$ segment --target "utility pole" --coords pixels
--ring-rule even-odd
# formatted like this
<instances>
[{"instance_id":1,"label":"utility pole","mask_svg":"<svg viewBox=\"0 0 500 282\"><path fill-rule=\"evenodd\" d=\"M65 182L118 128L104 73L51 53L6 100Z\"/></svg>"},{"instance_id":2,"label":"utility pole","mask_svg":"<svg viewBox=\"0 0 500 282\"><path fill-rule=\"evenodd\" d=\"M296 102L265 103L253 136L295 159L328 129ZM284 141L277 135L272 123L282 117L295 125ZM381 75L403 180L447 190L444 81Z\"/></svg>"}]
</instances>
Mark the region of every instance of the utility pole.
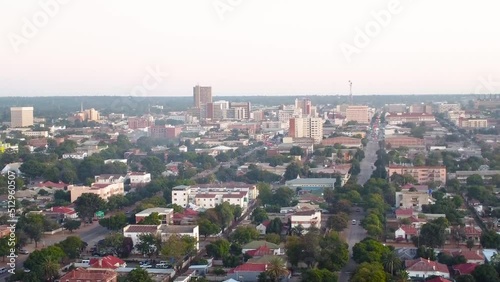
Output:
<instances>
[{"instance_id":1,"label":"utility pole","mask_svg":"<svg viewBox=\"0 0 500 282\"><path fill-rule=\"evenodd\" d=\"M350 105L353 105L353 101L352 90L352 81L349 80L350 92Z\"/></svg>"}]
</instances>

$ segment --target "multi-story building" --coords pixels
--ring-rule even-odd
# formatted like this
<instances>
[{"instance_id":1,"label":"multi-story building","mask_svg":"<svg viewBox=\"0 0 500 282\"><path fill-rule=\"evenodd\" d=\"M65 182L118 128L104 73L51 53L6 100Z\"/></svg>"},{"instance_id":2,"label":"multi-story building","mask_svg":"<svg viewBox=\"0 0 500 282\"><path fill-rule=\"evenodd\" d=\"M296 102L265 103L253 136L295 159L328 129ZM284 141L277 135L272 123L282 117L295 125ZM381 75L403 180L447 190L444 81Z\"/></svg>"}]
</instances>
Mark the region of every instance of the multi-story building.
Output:
<instances>
[{"instance_id":1,"label":"multi-story building","mask_svg":"<svg viewBox=\"0 0 500 282\"><path fill-rule=\"evenodd\" d=\"M95 183L90 186L81 186L69 185L67 190L70 192L71 198L71 202L73 202L84 193L91 193L97 195L104 200L107 201L109 197L116 195L124 195L124 183L104 184L99 184Z\"/></svg>"},{"instance_id":2,"label":"multi-story building","mask_svg":"<svg viewBox=\"0 0 500 282\"><path fill-rule=\"evenodd\" d=\"M47 137L49 136L48 131L22 131L22 135L29 137L43 137L41 138Z\"/></svg>"},{"instance_id":3,"label":"multi-story building","mask_svg":"<svg viewBox=\"0 0 500 282\"><path fill-rule=\"evenodd\" d=\"M312 104L310 99L304 98L302 99L295 99L295 108L301 110L303 116L311 116L312 112Z\"/></svg>"},{"instance_id":4,"label":"multi-story building","mask_svg":"<svg viewBox=\"0 0 500 282\"><path fill-rule=\"evenodd\" d=\"M321 211L309 210L305 210L307 211L298 211L291 215L290 219L291 223L291 229L300 225L305 229L307 229L311 227L315 227L319 229L321 228Z\"/></svg>"},{"instance_id":5,"label":"multi-story building","mask_svg":"<svg viewBox=\"0 0 500 282\"><path fill-rule=\"evenodd\" d=\"M462 128L487 128L488 126L488 120L486 119L467 119L459 118L458 126Z\"/></svg>"},{"instance_id":6,"label":"multi-story building","mask_svg":"<svg viewBox=\"0 0 500 282\"><path fill-rule=\"evenodd\" d=\"M348 106L346 109L346 121L348 122L350 121L354 121L360 124L368 124L371 122L371 118L369 108L368 106Z\"/></svg>"},{"instance_id":7,"label":"multi-story building","mask_svg":"<svg viewBox=\"0 0 500 282\"><path fill-rule=\"evenodd\" d=\"M174 211L172 208L150 208L145 210L144 210L135 214L135 219L137 224L153 213L157 213L161 219L161 224L172 224L172 222Z\"/></svg>"},{"instance_id":8,"label":"multi-story building","mask_svg":"<svg viewBox=\"0 0 500 282\"><path fill-rule=\"evenodd\" d=\"M261 121L265 119L264 112L265 111L259 110L254 110L256 111L252 111L251 116L252 119L256 121Z\"/></svg>"},{"instance_id":9,"label":"multi-story building","mask_svg":"<svg viewBox=\"0 0 500 282\"><path fill-rule=\"evenodd\" d=\"M84 114L84 119L88 121L99 121L100 119L100 113L96 110L93 108L89 109L87 109L83 112Z\"/></svg>"},{"instance_id":10,"label":"multi-story building","mask_svg":"<svg viewBox=\"0 0 500 282\"><path fill-rule=\"evenodd\" d=\"M295 138L313 138L316 143L320 143L322 139L323 135L323 118L315 118L307 117L305 118L291 118L289 121L289 129L288 136Z\"/></svg>"},{"instance_id":11,"label":"multi-story building","mask_svg":"<svg viewBox=\"0 0 500 282\"><path fill-rule=\"evenodd\" d=\"M287 124L288 125L290 119L293 118L298 118L302 117L302 113L300 109L292 108L288 108L284 106L280 106L280 108L278 111L278 120Z\"/></svg>"},{"instance_id":12,"label":"multi-story building","mask_svg":"<svg viewBox=\"0 0 500 282\"><path fill-rule=\"evenodd\" d=\"M385 138L385 144L387 149L392 149L401 147L416 148L421 148L425 147L425 140L423 139L407 136L391 136Z\"/></svg>"},{"instance_id":13,"label":"multi-story building","mask_svg":"<svg viewBox=\"0 0 500 282\"><path fill-rule=\"evenodd\" d=\"M12 107L10 108L11 112L11 127L15 128L18 127L26 127L33 126L33 114L34 108L32 107Z\"/></svg>"},{"instance_id":14,"label":"multi-story building","mask_svg":"<svg viewBox=\"0 0 500 282\"><path fill-rule=\"evenodd\" d=\"M401 113L406 112L406 104L388 104L387 106L387 110L388 112L392 112Z\"/></svg>"},{"instance_id":15,"label":"multi-story building","mask_svg":"<svg viewBox=\"0 0 500 282\"><path fill-rule=\"evenodd\" d=\"M132 238L134 247L139 241L139 236L142 234L152 234L161 238L161 241L164 242L172 235L183 236L190 236L196 239L195 247L198 251L199 247L199 229L198 225L170 225L163 224L159 225L129 225L123 228L123 233L124 237ZM134 250L134 252L138 252L138 250Z\"/></svg>"},{"instance_id":16,"label":"multi-story building","mask_svg":"<svg viewBox=\"0 0 500 282\"><path fill-rule=\"evenodd\" d=\"M148 132L150 137L154 138L167 139L173 139L177 138L180 134L182 130L182 128L181 127L165 125L154 125L149 127L149 131Z\"/></svg>"},{"instance_id":17,"label":"multi-story building","mask_svg":"<svg viewBox=\"0 0 500 282\"><path fill-rule=\"evenodd\" d=\"M233 205L240 206L244 211L248 206L248 192L238 192L234 193L226 193L222 194L216 193L206 193L200 194L202 193L196 194L194 200L194 204L199 207L206 209L213 208L217 205L224 203L222 202L227 202Z\"/></svg>"},{"instance_id":18,"label":"multi-story building","mask_svg":"<svg viewBox=\"0 0 500 282\"><path fill-rule=\"evenodd\" d=\"M349 148L361 148L362 144L361 139L357 138L347 137L334 137L332 138L327 138L322 140L320 144L327 146L332 146L336 144Z\"/></svg>"},{"instance_id":19,"label":"multi-story building","mask_svg":"<svg viewBox=\"0 0 500 282\"><path fill-rule=\"evenodd\" d=\"M431 204L431 198L428 192L414 191L401 191L395 193L395 207L401 209L411 209L415 211L422 211L422 205L426 205Z\"/></svg>"},{"instance_id":20,"label":"multi-story building","mask_svg":"<svg viewBox=\"0 0 500 282\"><path fill-rule=\"evenodd\" d=\"M432 106L428 104L414 104L409 106L409 113L423 113L432 114Z\"/></svg>"},{"instance_id":21,"label":"multi-story building","mask_svg":"<svg viewBox=\"0 0 500 282\"><path fill-rule=\"evenodd\" d=\"M238 108L237 112L238 111L240 111L239 108L242 108L243 110L242 116L244 116L240 119L248 119L250 118L251 108L251 103L249 102L231 102L230 101L229 106L230 109L234 108Z\"/></svg>"},{"instance_id":22,"label":"multi-story building","mask_svg":"<svg viewBox=\"0 0 500 282\"><path fill-rule=\"evenodd\" d=\"M462 184L466 184L467 180L467 178L473 175L480 175L483 180L485 184L491 184L492 178L496 175L500 175L500 170L480 170L476 171L457 171L454 173L449 173L448 175L448 179L456 179Z\"/></svg>"},{"instance_id":23,"label":"multi-story building","mask_svg":"<svg viewBox=\"0 0 500 282\"><path fill-rule=\"evenodd\" d=\"M97 175L93 178L95 178L95 182L93 183L100 184L107 184L124 183L126 180L126 175L114 174L100 174L102 175Z\"/></svg>"},{"instance_id":24,"label":"multi-story building","mask_svg":"<svg viewBox=\"0 0 500 282\"><path fill-rule=\"evenodd\" d=\"M144 116L142 117L129 117L128 120L128 125L129 129L133 129L134 130L136 129L147 128L153 125L154 125L154 118L151 116Z\"/></svg>"},{"instance_id":25,"label":"multi-story building","mask_svg":"<svg viewBox=\"0 0 500 282\"><path fill-rule=\"evenodd\" d=\"M294 179L286 181L285 185L290 188L296 190L299 188L303 190L304 191L319 190L321 191L327 188L329 188L333 189L335 186L336 179L334 178L296 178L298 179Z\"/></svg>"},{"instance_id":26,"label":"multi-story building","mask_svg":"<svg viewBox=\"0 0 500 282\"><path fill-rule=\"evenodd\" d=\"M392 125L396 125L406 123L414 123L418 125L422 122L432 122L436 121L434 115L430 114L422 113L388 113L385 118L388 124Z\"/></svg>"},{"instance_id":27,"label":"multi-story building","mask_svg":"<svg viewBox=\"0 0 500 282\"><path fill-rule=\"evenodd\" d=\"M151 182L151 174L146 172L131 172L129 173L128 173L127 177L130 181L130 185L133 187L140 187L145 185Z\"/></svg>"},{"instance_id":28,"label":"multi-story building","mask_svg":"<svg viewBox=\"0 0 500 282\"><path fill-rule=\"evenodd\" d=\"M193 104L194 108L200 108L204 107L207 103L211 103L212 101L212 88L209 86L202 86L196 85L198 86L193 87L193 100L194 98Z\"/></svg>"},{"instance_id":29,"label":"multi-story building","mask_svg":"<svg viewBox=\"0 0 500 282\"><path fill-rule=\"evenodd\" d=\"M392 165L387 168L387 174L390 178L393 174L406 175L406 174L411 176L420 184L426 184L432 182L437 182L443 185L447 184L446 183L446 166L402 166Z\"/></svg>"},{"instance_id":30,"label":"multi-story building","mask_svg":"<svg viewBox=\"0 0 500 282\"><path fill-rule=\"evenodd\" d=\"M459 111L461 110L461 106L460 104L452 103L454 104L448 103L443 103L438 105L438 112L441 113L445 113L451 111Z\"/></svg>"},{"instance_id":31,"label":"multi-story building","mask_svg":"<svg viewBox=\"0 0 500 282\"><path fill-rule=\"evenodd\" d=\"M180 185L172 188L172 203L186 208L190 204L196 204L197 195L219 195L214 198L221 203L224 195L241 195L240 192L247 193L247 199L243 198L244 205L248 205L248 201L255 200L258 195L258 190L255 185L242 183L223 183L219 184L199 184L190 186ZM202 199L201 202L211 202L209 201L204 201L202 196L199 196L198 199ZM229 202L237 200L229 200L232 198L226 198Z\"/></svg>"}]
</instances>

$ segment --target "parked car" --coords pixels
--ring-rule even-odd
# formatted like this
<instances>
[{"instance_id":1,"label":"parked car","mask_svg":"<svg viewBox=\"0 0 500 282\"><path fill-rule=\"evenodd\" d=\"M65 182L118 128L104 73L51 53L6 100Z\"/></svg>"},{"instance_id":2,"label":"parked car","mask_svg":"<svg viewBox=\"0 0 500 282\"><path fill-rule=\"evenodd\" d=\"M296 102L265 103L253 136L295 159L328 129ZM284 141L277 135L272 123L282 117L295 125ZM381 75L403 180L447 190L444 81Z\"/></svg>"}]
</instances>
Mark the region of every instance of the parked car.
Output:
<instances>
[{"instance_id":1,"label":"parked car","mask_svg":"<svg viewBox=\"0 0 500 282\"><path fill-rule=\"evenodd\" d=\"M152 265L148 263L140 265L141 268L152 268Z\"/></svg>"},{"instance_id":2,"label":"parked car","mask_svg":"<svg viewBox=\"0 0 500 282\"><path fill-rule=\"evenodd\" d=\"M356 220L352 220L352 225L356 225Z\"/></svg>"},{"instance_id":3,"label":"parked car","mask_svg":"<svg viewBox=\"0 0 500 282\"><path fill-rule=\"evenodd\" d=\"M25 255L29 254L29 251L28 251L24 249L20 249L19 252L19 254L25 254Z\"/></svg>"}]
</instances>

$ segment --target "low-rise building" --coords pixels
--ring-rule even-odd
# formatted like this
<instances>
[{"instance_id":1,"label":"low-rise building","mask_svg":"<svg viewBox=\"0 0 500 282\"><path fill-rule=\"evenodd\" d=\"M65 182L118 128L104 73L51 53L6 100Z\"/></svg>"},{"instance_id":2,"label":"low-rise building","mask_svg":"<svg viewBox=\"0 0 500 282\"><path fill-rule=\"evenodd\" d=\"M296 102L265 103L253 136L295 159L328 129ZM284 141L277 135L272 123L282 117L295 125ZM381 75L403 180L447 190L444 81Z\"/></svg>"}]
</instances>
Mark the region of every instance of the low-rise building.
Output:
<instances>
[{"instance_id":1,"label":"low-rise building","mask_svg":"<svg viewBox=\"0 0 500 282\"><path fill-rule=\"evenodd\" d=\"M422 205L427 205L432 203L429 193L425 192L419 192L417 191L413 192L407 191L409 192L395 192L395 204L396 208L407 209L412 209L416 211L422 211Z\"/></svg>"},{"instance_id":2,"label":"low-rise building","mask_svg":"<svg viewBox=\"0 0 500 282\"><path fill-rule=\"evenodd\" d=\"M242 202L242 207L246 207L249 201L255 200L258 195L258 190L255 184L235 183L222 183L218 184L198 184L190 186L180 185L172 188L172 203L186 208L190 204L196 204L197 198L202 202L211 203L208 197L206 202L203 197L207 195L217 195L213 198L213 202L222 203L223 197L225 195L240 195L247 194L242 198L226 198L226 201L231 202ZM200 194L202 196L196 196Z\"/></svg>"},{"instance_id":3,"label":"low-rise building","mask_svg":"<svg viewBox=\"0 0 500 282\"><path fill-rule=\"evenodd\" d=\"M322 190L326 188L329 188L334 189L336 180L335 178L299 178L295 179L289 180L285 182L285 185L290 188L296 190L300 188L305 191Z\"/></svg>"},{"instance_id":4,"label":"low-rise building","mask_svg":"<svg viewBox=\"0 0 500 282\"><path fill-rule=\"evenodd\" d=\"M73 202L84 193L91 193L97 195L104 200L107 201L109 197L116 195L124 195L124 183L105 184L101 184L95 183L90 186L81 186L69 185L67 188L70 193L71 197L71 202Z\"/></svg>"},{"instance_id":5,"label":"low-rise building","mask_svg":"<svg viewBox=\"0 0 500 282\"><path fill-rule=\"evenodd\" d=\"M149 208L135 214L136 223L140 223L143 219L147 217L153 213L158 213L158 214L162 221L161 223L164 224L172 224L173 217L174 211L172 208Z\"/></svg>"},{"instance_id":6,"label":"low-rise building","mask_svg":"<svg viewBox=\"0 0 500 282\"><path fill-rule=\"evenodd\" d=\"M421 148L425 147L425 140L423 139L407 136L391 136L385 138L385 144L387 149L393 149L402 147L415 148Z\"/></svg>"},{"instance_id":7,"label":"low-rise building","mask_svg":"<svg viewBox=\"0 0 500 282\"><path fill-rule=\"evenodd\" d=\"M327 146L332 146L336 144L349 148L362 148L362 144L361 139L357 138L347 137L334 137L332 138L327 138L322 140L320 144Z\"/></svg>"},{"instance_id":8,"label":"low-rise building","mask_svg":"<svg viewBox=\"0 0 500 282\"><path fill-rule=\"evenodd\" d=\"M425 113L388 113L390 114L386 114L385 118L388 124L393 125L398 125L406 123L414 123L418 125L423 122L432 122L436 121L434 115Z\"/></svg>"},{"instance_id":9,"label":"low-rise building","mask_svg":"<svg viewBox=\"0 0 500 282\"><path fill-rule=\"evenodd\" d=\"M435 261L428 260L426 259L420 258L413 260L406 260L405 263L406 270L410 277L419 278L427 278L431 276L440 276L446 278L450 278L450 273L449 275L448 267L444 264L439 263Z\"/></svg>"},{"instance_id":10,"label":"low-rise building","mask_svg":"<svg viewBox=\"0 0 500 282\"><path fill-rule=\"evenodd\" d=\"M305 211L299 211L292 214L290 218L291 222L291 228L293 228L299 226L299 225L306 229L313 227L320 229L321 227L321 211L311 210L307 210Z\"/></svg>"},{"instance_id":11,"label":"low-rise building","mask_svg":"<svg viewBox=\"0 0 500 282\"><path fill-rule=\"evenodd\" d=\"M71 282L83 282L81 281L90 282L117 282L117 272L113 270L105 269L88 269L78 268L73 270L72 270L62 276L58 281Z\"/></svg>"},{"instance_id":12,"label":"low-rise building","mask_svg":"<svg viewBox=\"0 0 500 282\"><path fill-rule=\"evenodd\" d=\"M483 180L485 184L491 184L492 178L496 175L500 175L500 170L480 170L476 171L457 171L454 173L449 173L448 175L448 179L456 179L462 184L466 184L467 180L467 178L473 175L480 175Z\"/></svg>"},{"instance_id":13,"label":"low-rise building","mask_svg":"<svg viewBox=\"0 0 500 282\"><path fill-rule=\"evenodd\" d=\"M151 182L151 174L146 172L129 172L127 176L130 180L130 185L133 187L141 187Z\"/></svg>"},{"instance_id":14,"label":"low-rise building","mask_svg":"<svg viewBox=\"0 0 500 282\"><path fill-rule=\"evenodd\" d=\"M107 184L124 183L126 179L126 175L114 174L100 174L102 175L97 175L93 178L95 178L95 182L93 183L100 184Z\"/></svg>"}]
</instances>

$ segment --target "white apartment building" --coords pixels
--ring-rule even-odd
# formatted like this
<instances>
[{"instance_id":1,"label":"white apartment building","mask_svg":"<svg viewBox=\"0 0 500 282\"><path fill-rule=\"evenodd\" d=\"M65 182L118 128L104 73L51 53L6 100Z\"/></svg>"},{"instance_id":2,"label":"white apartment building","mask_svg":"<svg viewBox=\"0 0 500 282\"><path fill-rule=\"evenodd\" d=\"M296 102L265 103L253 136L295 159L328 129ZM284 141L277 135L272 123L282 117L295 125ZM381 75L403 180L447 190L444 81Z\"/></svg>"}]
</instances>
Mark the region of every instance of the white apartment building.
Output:
<instances>
[{"instance_id":1,"label":"white apartment building","mask_svg":"<svg viewBox=\"0 0 500 282\"><path fill-rule=\"evenodd\" d=\"M134 187L143 186L151 182L151 175L150 173L142 172L130 172L127 176L130 180L130 184Z\"/></svg>"},{"instance_id":2,"label":"white apartment building","mask_svg":"<svg viewBox=\"0 0 500 282\"><path fill-rule=\"evenodd\" d=\"M49 136L48 131L24 131L23 130L22 135L29 137L47 137Z\"/></svg>"},{"instance_id":3,"label":"white apartment building","mask_svg":"<svg viewBox=\"0 0 500 282\"><path fill-rule=\"evenodd\" d=\"M232 204L237 204L244 208L248 207L248 202L256 199L258 195L258 190L255 185L242 183L224 183L220 184L200 184L191 186L181 185L172 188L172 203L186 208L190 203L205 208L210 208L212 202L214 206L223 202L224 201L230 202Z\"/></svg>"},{"instance_id":4,"label":"white apartment building","mask_svg":"<svg viewBox=\"0 0 500 282\"><path fill-rule=\"evenodd\" d=\"M461 105L459 104L454 103L454 104L443 103L438 105L438 112L441 113L445 113L451 111L460 111L461 109Z\"/></svg>"},{"instance_id":5,"label":"white apartment building","mask_svg":"<svg viewBox=\"0 0 500 282\"><path fill-rule=\"evenodd\" d=\"M299 211L292 214L290 218L291 222L291 226L292 228L296 227L300 225L305 229L307 229L311 227L321 228L321 211L309 210L305 210L307 211Z\"/></svg>"},{"instance_id":6,"label":"white apartment building","mask_svg":"<svg viewBox=\"0 0 500 282\"><path fill-rule=\"evenodd\" d=\"M34 124L33 120L33 116L34 108L32 107L12 107L10 108L11 112L11 122L10 126L13 128L20 127L28 127L33 125Z\"/></svg>"},{"instance_id":7,"label":"white apartment building","mask_svg":"<svg viewBox=\"0 0 500 282\"><path fill-rule=\"evenodd\" d=\"M124 183L126 179L126 175L114 174L103 174L99 175L96 175L95 178L95 183L98 184L107 184Z\"/></svg>"},{"instance_id":8,"label":"white apartment building","mask_svg":"<svg viewBox=\"0 0 500 282\"><path fill-rule=\"evenodd\" d=\"M134 247L139 241L139 236L142 234L153 234L160 237L163 242L167 240L171 235L186 236L184 235L190 236L196 239L195 247L198 251L199 247L199 229L198 225L163 225L129 225L123 228L123 233L124 237L132 238ZM136 253L139 251L135 250L133 251Z\"/></svg>"}]
</instances>

